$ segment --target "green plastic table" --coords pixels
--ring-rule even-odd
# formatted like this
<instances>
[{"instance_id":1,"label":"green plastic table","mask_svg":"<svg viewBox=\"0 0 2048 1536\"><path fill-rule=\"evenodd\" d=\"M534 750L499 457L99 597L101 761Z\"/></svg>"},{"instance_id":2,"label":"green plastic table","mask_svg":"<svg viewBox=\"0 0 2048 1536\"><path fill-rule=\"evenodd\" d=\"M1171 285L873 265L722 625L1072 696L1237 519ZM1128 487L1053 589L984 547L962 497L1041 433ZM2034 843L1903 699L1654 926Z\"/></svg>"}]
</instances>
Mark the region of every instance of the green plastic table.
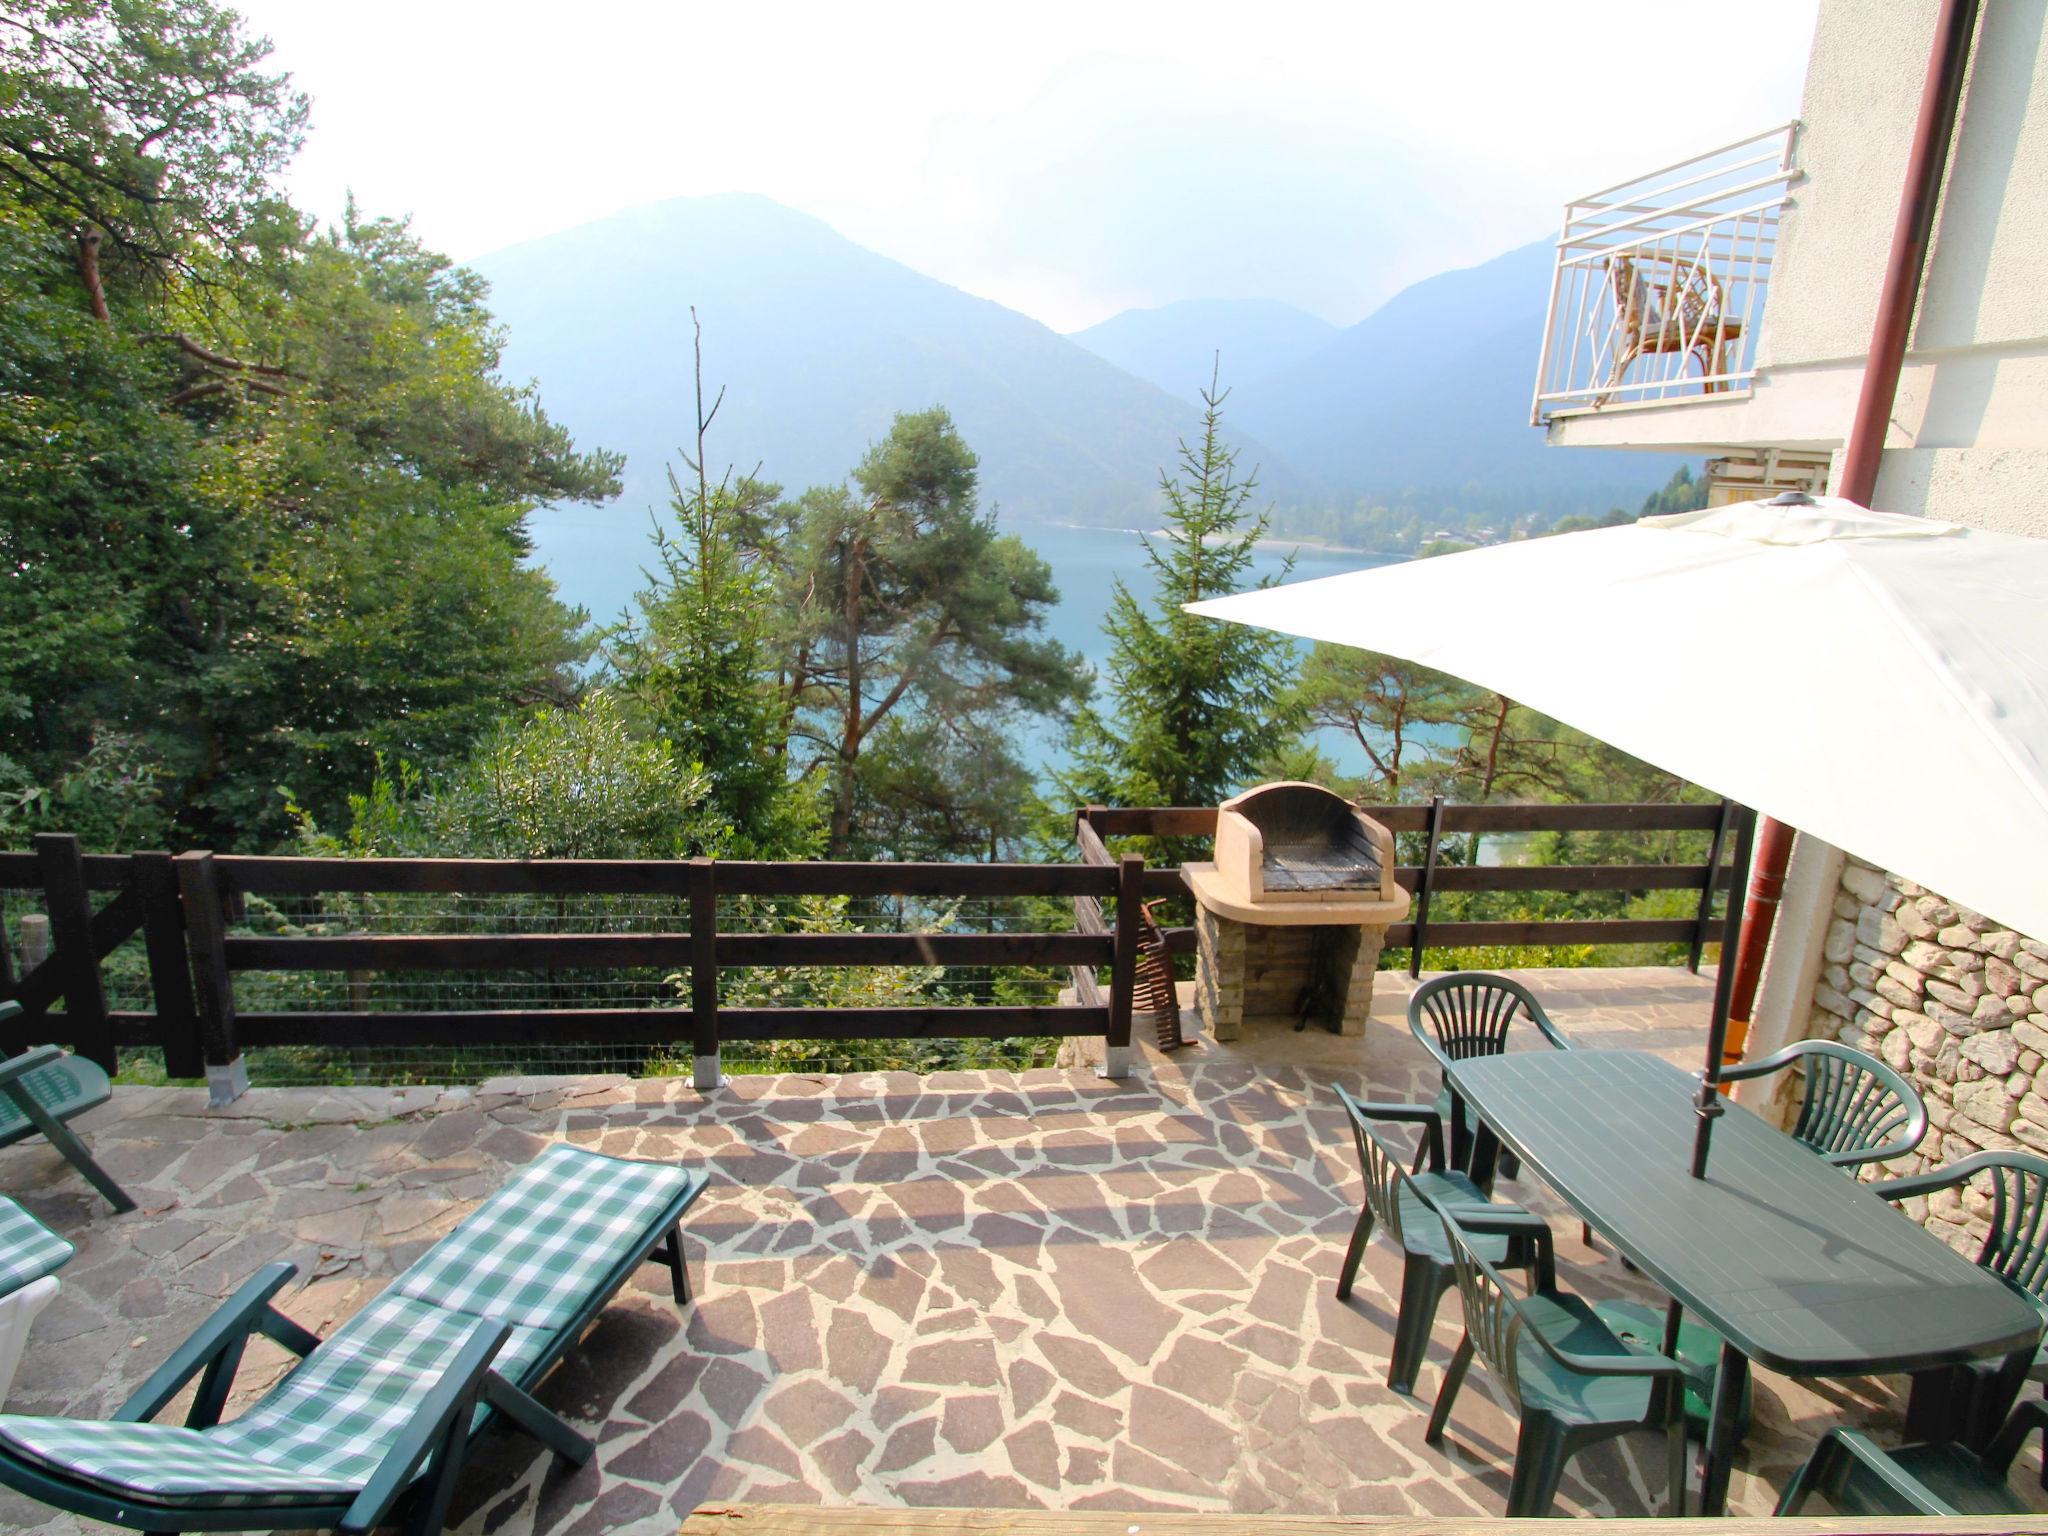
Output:
<instances>
[{"instance_id":1,"label":"green plastic table","mask_svg":"<svg viewBox=\"0 0 2048 1536\"><path fill-rule=\"evenodd\" d=\"M1654 1055L1637 1051L1537 1050L1450 1063L1451 1081L1482 1123L1621 1253L1724 1339L1713 1413L1700 1466L1702 1513L1723 1512L1734 1443L1734 1411L1752 1361L1795 1378L1919 1371L2033 1348L2043 1329L2039 1313L2016 1292L1932 1236L1875 1194L1746 1110L1731 1104L1715 1124L1706 1178L1690 1178L1696 1078Z\"/></svg>"}]
</instances>

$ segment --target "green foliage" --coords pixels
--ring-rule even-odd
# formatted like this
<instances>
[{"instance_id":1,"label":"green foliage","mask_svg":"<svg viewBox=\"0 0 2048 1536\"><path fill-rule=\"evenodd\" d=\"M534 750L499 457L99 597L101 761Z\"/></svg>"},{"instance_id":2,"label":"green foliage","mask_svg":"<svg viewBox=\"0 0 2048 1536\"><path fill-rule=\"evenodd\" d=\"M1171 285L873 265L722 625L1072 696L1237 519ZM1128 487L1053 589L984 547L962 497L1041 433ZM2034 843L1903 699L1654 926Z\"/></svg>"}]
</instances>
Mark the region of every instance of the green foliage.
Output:
<instances>
[{"instance_id":1,"label":"green foliage","mask_svg":"<svg viewBox=\"0 0 2048 1536\"><path fill-rule=\"evenodd\" d=\"M680 756L668 740L637 735L612 694L592 690L575 708L549 709L498 726L469 763L431 782L407 764L379 772L369 791L353 797L346 850L352 854L541 859L680 858L721 850L729 829L705 808L711 785L701 766Z\"/></svg>"},{"instance_id":2,"label":"green foliage","mask_svg":"<svg viewBox=\"0 0 2048 1536\"><path fill-rule=\"evenodd\" d=\"M683 458L690 479L668 472L674 532L657 522L654 532L656 567L650 588L639 596L639 617L614 639L607 658L621 689L635 701L643 717L708 775L710 807L732 828L732 851L739 857L782 857L808 851L816 840L814 810L788 772L785 708L775 675L775 568L762 547L762 531L779 497L779 487L727 472L714 484L706 471L706 439L719 402L704 408L700 332L697 351L696 452Z\"/></svg>"},{"instance_id":3,"label":"green foliage","mask_svg":"<svg viewBox=\"0 0 2048 1536\"><path fill-rule=\"evenodd\" d=\"M1220 434L1225 396L1213 381L1206 391L1202 438L1181 443L1178 472L1161 474L1168 515L1162 534L1145 542L1155 586L1149 606L1118 580L1104 627L1112 642L1105 701L1082 711L1075 732L1077 765L1061 785L1077 802L1134 805L1213 805L1245 785L1258 768L1291 745L1304 715L1289 691L1295 660L1291 641L1267 631L1190 615L1183 605L1237 591L1268 525L1266 517L1248 512L1257 477L1238 478L1235 452Z\"/></svg>"},{"instance_id":4,"label":"green foliage","mask_svg":"<svg viewBox=\"0 0 2048 1536\"><path fill-rule=\"evenodd\" d=\"M108 732L96 736L78 762L49 783L40 783L14 760L0 754L0 847L23 848L40 832L67 832L78 836L88 852L125 852L162 845L165 829L159 764L132 738Z\"/></svg>"},{"instance_id":5,"label":"green foliage","mask_svg":"<svg viewBox=\"0 0 2048 1536\"><path fill-rule=\"evenodd\" d=\"M545 575L526 569L525 513L542 499L600 499L616 490L616 458L581 454L531 396L494 379L501 352L479 280L418 245L402 224L348 214L341 229L317 239L268 185L297 142L304 107L229 13L203 0L39 0L0 17L0 386L0 712L10 719L7 753L33 789L93 783L83 766L95 740L125 738L156 767L167 837L178 843L261 848L290 830L279 785L320 818L336 819L381 754L437 767L457 762L509 707L569 695L583 647ZM82 219L112 242L113 258L95 275L71 235Z\"/></svg>"},{"instance_id":6,"label":"green foliage","mask_svg":"<svg viewBox=\"0 0 2048 1536\"><path fill-rule=\"evenodd\" d=\"M201 0L12 0L0 14L0 184L48 227L69 236L80 224L103 230L118 252L150 267L190 266L197 250L236 253L283 212L269 183L300 145L308 104L283 75L264 71L269 44L245 36L235 12Z\"/></svg>"}]
</instances>

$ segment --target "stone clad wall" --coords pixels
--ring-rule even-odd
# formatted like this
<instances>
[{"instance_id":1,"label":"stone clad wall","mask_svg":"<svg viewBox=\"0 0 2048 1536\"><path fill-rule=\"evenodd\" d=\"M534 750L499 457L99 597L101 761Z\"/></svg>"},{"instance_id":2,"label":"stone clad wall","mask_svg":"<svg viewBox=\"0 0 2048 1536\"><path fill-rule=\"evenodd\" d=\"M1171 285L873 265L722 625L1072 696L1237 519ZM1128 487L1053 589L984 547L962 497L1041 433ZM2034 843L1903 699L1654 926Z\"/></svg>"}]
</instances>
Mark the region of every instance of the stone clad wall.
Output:
<instances>
[{"instance_id":1,"label":"stone clad wall","mask_svg":"<svg viewBox=\"0 0 2048 1536\"><path fill-rule=\"evenodd\" d=\"M1927 1102L1932 1127L1918 1154L1886 1165L1885 1178L1945 1164L1982 1150L2028 1150L2048 1154L2048 944L2015 933L1912 883L1851 858L1844 868L1808 1033L1873 1052L1916 1082ZM1939 1194L1919 1214L1929 1227L1959 1245L1983 1238L1983 1196L1971 1191Z\"/></svg>"},{"instance_id":2,"label":"stone clad wall","mask_svg":"<svg viewBox=\"0 0 2048 1536\"><path fill-rule=\"evenodd\" d=\"M1349 1036L1363 1034L1370 1016L1374 980L1385 930L1351 925L1339 930L1302 926L1247 924L1220 916L1198 902L1196 917L1197 956L1196 1003L1206 1029L1217 1041L1235 1040L1248 1024L1291 1026L1315 951L1314 934L1325 933L1324 982L1342 1003L1338 1033Z\"/></svg>"}]
</instances>

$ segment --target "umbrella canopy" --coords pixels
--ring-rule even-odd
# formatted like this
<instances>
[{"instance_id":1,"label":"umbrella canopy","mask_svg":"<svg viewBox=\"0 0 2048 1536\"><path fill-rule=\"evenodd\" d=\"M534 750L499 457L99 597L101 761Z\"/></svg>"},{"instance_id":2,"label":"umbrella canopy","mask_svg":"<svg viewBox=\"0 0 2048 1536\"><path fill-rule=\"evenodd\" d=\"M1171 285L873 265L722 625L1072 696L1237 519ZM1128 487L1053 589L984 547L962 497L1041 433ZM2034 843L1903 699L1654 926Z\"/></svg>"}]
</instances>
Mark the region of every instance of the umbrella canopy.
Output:
<instances>
[{"instance_id":1,"label":"umbrella canopy","mask_svg":"<svg viewBox=\"0 0 2048 1536\"><path fill-rule=\"evenodd\" d=\"M1634 755L1918 882L2028 935L2048 932L2048 542L1869 510L1827 497L1796 506L1752 502L1340 575L1190 605L1191 612L1408 658L1497 691Z\"/></svg>"}]
</instances>

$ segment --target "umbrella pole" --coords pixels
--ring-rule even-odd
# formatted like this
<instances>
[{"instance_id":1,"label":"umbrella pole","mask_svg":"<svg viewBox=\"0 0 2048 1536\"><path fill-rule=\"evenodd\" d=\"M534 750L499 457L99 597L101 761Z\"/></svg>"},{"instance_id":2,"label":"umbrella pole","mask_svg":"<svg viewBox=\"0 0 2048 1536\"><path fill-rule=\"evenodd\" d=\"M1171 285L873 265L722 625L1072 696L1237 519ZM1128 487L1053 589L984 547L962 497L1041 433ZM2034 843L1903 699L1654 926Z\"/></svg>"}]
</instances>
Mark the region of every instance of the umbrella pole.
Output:
<instances>
[{"instance_id":1,"label":"umbrella pole","mask_svg":"<svg viewBox=\"0 0 2048 1536\"><path fill-rule=\"evenodd\" d=\"M1730 1012L1736 955L1743 924L1743 894L1747 883L1756 822L1755 811L1742 806L1736 818L1730 887L1716 972L1706 1062L1696 1100L1697 1125L1691 1165L1692 1177L1704 1178L1714 1122L1725 1108L1719 1088Z\"/></svg>"}]
</instances>

